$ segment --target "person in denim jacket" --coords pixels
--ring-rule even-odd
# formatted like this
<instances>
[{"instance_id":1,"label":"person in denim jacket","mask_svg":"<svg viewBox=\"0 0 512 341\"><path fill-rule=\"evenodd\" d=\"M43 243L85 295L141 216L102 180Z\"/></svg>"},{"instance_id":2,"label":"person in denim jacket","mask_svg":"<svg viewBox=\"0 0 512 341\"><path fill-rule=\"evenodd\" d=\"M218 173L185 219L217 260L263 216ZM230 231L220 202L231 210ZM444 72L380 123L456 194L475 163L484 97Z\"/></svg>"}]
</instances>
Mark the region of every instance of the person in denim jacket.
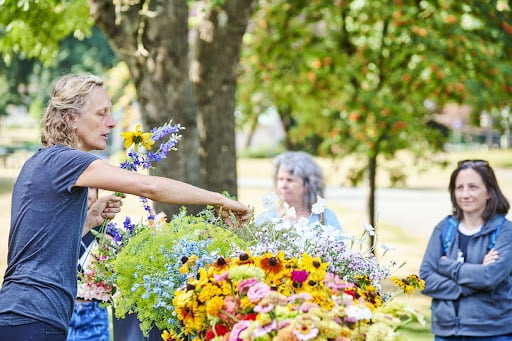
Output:
<instances>
[{"instance_id":1,"label":"person in denim jacket","mask_svg":"<svg viewBox=\"0 0 512 341\"><path fill-rule=\"evenodd\" d=\"M512 340L512 222L505 218L510 206L498 184L493 170L487 161L481 160L461 160L450 176L449 190L453 207L453 215L446 218L435 227L427 247L420 269L420 275L426 282L424 294L432 297L431 309L432 313L431 328L436 340L486 340L491 341ZM446 233L450 221L456 221L453 237Z\"/></svg>"}]
</instances>

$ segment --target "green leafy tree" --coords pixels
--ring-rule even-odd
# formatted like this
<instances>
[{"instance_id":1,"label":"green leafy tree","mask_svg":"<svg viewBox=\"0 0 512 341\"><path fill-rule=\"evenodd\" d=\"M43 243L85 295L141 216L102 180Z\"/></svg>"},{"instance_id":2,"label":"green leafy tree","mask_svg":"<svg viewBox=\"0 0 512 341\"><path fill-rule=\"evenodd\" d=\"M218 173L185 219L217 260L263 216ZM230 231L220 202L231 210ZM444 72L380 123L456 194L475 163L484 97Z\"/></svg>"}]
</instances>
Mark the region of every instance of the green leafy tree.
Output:
<instances>
[{"instance_id":1,"label":"green leafy tree","mask_svg":"<svg viewBox=\"0 0 512 341\"><path fill-rule=\"evenodd\" d=\"M475 111L504 106L510 102L512 75L512 45L510 5L503 1L382 1L343 1L274 0L263 2L256 16L246 52L242 62L244 73L241 84L248 84L239 91L242 108L251 109L255 90L264 98L271 100L281 116L288 134L287 147L305 147L324 154L342 157L351 154L361 155L366 161L360 168L354 169L354 179L366 174L370 188L368 202L369 222L375 226L375 193L379 157L393 158L399 150L409 149L419 158L425 158L432 152L442 147L444 130L432 121L432 114L439 111L446 102L460 102L472 104ZM395 177L400 178L400 170L395 170Z\"/></svg>"},{"instance_id":2,"label":"green leafy tree","mask_svg":"<svg viewBox=\"0 0 512 341\"><path fill-rule=\"evenodd\" d=\"M93 23L92 19L88 14L88 9L83 1L69 1L65 2L49 1L29 1L5 0L0 3L0 52L5 62L9 65L12 60L18 54L25 58L38 58L47 66L53 63L58 54L59 48L59 43L71 34L78 38L83 38L90 33Z\"/></svg>"}]
</instances>

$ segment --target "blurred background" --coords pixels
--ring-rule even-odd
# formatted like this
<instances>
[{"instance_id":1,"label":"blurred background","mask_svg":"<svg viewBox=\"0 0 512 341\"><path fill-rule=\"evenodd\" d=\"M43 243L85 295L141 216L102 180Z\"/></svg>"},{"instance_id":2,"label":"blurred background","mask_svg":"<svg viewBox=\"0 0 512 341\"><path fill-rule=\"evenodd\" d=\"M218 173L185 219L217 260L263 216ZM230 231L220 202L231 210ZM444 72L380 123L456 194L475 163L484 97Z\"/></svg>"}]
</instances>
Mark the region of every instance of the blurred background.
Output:
<instances>
[{"instance_id":1,"label":"blurred background","mask_svg":"<svg viewBox=\"0 0 512 341\"><path fill-rule=\"evenodd\" d=\"M170 120L186 127L177 149L151 173L172 177L215 191L227 191L261 212L261 197L272 190L272 157L285 150L304 150L314 154L324 170L328 187L326 198L347 232L360 235L363 224L369 223L376 228L378 241L396 247L396 261L407 260L404 272L417 272L426 243L434 225L451 211L447 190L448 178L458 159L487 158L495 168L501 185L509 199L512 183L511 139L512 57L512 21L510 1L470 0L465 1L349 0L244 0L166 1L118 0L23 1L13 0L0 3L0 274L5 270L10 213L10 191L22 164L39 146L40 122L52 80L68 72L92 72L104 78L113 102L113 111L118 123L108 148L99 155L116 163L124 153L119 133L141 123L146 131ZM418 294L414 299L428 317L428 299ZM179 208L157 204L154 209L172 214ZM428 326L412 331L429 339ZM138 207L137 199L127 199L127 207Z\"/></svg>"}]
</instances>

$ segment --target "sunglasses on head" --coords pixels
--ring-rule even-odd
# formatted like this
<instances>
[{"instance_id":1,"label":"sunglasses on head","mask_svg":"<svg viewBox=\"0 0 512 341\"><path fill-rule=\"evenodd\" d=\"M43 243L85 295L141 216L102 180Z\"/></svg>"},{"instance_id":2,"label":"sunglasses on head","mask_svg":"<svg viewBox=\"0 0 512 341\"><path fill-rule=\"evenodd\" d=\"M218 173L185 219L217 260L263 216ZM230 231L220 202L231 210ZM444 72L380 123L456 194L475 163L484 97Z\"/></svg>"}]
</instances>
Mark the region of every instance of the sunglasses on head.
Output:
<instances>
[{"instance_id":1,"label":"sunglasses on head","mask_svg":"<svg viewBox=\"0 0 512 341\"><path fill-rule=\"evenodd\" d=\"M484 160L476 159L466 159L468 160L463 160L459 161L457 165L458 167L469 166L489 166L489 165L488 161Z\"/></svg>"}]
</instances>

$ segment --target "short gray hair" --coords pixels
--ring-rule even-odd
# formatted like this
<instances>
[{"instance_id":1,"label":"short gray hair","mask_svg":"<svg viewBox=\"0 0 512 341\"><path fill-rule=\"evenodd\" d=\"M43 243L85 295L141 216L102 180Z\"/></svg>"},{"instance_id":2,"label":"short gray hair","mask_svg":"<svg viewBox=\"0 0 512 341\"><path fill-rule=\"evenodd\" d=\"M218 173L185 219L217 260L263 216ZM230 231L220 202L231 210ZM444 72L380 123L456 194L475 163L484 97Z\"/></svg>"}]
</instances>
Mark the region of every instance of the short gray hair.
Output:
<instances>
[{"instance_id":1,"label":"short gray hair","mask_svg":"<svg viewBox=\"0 0 512 341\"><path fill-rule=\"evenodd\" d=\"M306 191L304 201L305 206L310 210L317 200L317 196L323 197L325 189L322 172L321 169L310 154L300 151L290 151L278 155L274 160L274 185L277 185L277 174L280 167L282 167L293 175L300 177L303 181Z\"/></svg>"}]
</instances>

